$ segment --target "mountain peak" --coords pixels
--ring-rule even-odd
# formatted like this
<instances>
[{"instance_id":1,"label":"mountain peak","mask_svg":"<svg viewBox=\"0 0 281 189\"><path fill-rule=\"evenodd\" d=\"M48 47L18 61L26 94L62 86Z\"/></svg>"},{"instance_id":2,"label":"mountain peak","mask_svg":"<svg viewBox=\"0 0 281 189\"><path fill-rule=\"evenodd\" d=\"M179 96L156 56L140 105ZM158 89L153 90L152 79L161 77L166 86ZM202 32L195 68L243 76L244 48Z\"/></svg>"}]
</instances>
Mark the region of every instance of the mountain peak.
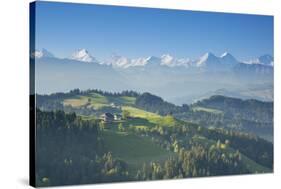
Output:
<instances>
[{"instance_id":1,"label":"mountain peak","mask_svg":"<svg viewBox=\"0 0 281 189\"><path fill-rule=\"evenodd\" d=\"M197 61L197 66L207 65L209 62L216 63L214 62L219 62L218 57L216 57L213 53L209 52L206 53L200 58L199 59L198 63Z\"/></svg>"},{"instance_id":2,"label":"mountain peak","mask_svg":"<svg viewBox=\"0 0 281 189\"><path fill-rule=\"evenodd\" d=\"M35 52L33 52L31 56L34 58L53 58L54 56L53 54L44 48L40 49L42 50L35 50Z\"/></svg>"},{"instance_id":3,"label":"mountain peak","mask_svg":"<svg viewBox=\"0 0 281 189\"><path fill-rule=\"evenodd\" d=\"M166 66L172 65L174 61L174 57L169 54L163 54L161 57L161 64L164 65L168 65Z\"/></svg>"},{"instance_id":4,"label":"mountain peak","mask_svg":"<svg viewBox=\"0 0 281 189\"><path fill-rule=\"evenodd\" d=\"M204 55L202 56L207 58L215 56L212 52L208 52L204 54Z\"/></svg>"},{"instance_id":5,"label":"mountain peak","mask_svg":"<svg viewBox=\"0 0 281 189\"><path fill-rule=\"evenodd\" d=\"M222 63L226 64L230 64L228 65L233 64L234 64L238 63L237 59L231 54L228 52L223 53L220 57L222 62Z\"/></svg>"},{"instance_id":6,"label":"mountain peak","mask_svg":"<svg viewBox=\"0 0 281 189\"><path fill-rule=\"evenodd\" d=\"M78 52L82 54L89 54L89 53L86 49L82 48L84 49L79 49Z\"/></svg>"},{"instance_id":7,"label":"mountain peak","mask_svg":"<svg viewBox=\"0 0 281 189\"><path fill-rule=\"evenodd\" d=\"M204 54L201 58L201 60L215 59L219 58L211 52L208 52Z\"/></svg>"},{"instance_id":8,"label":"mountain peak","mask_svg":"<svg viewBox=\"0 0 281 189\"><path fill-rule=\"evenodd\" d=\"M71 59L83 62L87 62L88 63L92 62L96 62L96 59L85 49L79 49L73 53L70 58Z\"/></svg>"},{"instance_id":9,"label":"mountain peak","mask_svg":"<svg viewBox=\"0 0 281 189\"><path fill-rule=\"evenodd\" d=\"M273 63L274 61L272 56L267 54L266 54L264 55L263 55L258 58L259 62L259 63L267 65L273 65Z\"/></svg>"},{"instance_id":10,"label":"mountain peak","mask_svg":"<svg viewBox=\"0 0 281 189\"><path fill-rule=\"evenodd\" d=\"M234 65L238 63L238 62L234 56L227 52L224 53L220 56L219 57L210 52L209 52L207 53L206 53L200 58L196 64L198 67L205 66L210 68L213 70L227 70L234 66Z\"/></svg>"},{"instance_id":11,"label":"mountain peak","mask_svg":"<svg viewBox=\"0 0 281 189\"><path fill-rule=\"evenodd\" d=\"M274 58L270 55L267 54L263 55L255 59L249 60L250 61L246 61L243 63L252 64L259 64L269 66L273 66L274 64Z\"/></svg>"},{"instance_id":12,"label":"mountain peak","mask_svg":"<svg viewBox=\"0 0 281 189\"><path fill-rule=\"evenodd\" d=\"M151 56L147 58L147 65L160 65L161 63L161 59L159 57L153 56Z\"/></svg>"},{"instance_id":13,"label":"mountain peak","mask_svg":"<svg viewBox=\"0 0 281 189\"><path fill-rule=\"evenodd\" d=\"M113 66L113 67L117 67L128 68L130 65L130 60L127 58L123 56L117 55L112 55L111 57L111 61L110 59L109 64Z\"/></svg>"},{"instance_id":14,"label":"mountain peak","mask_svg":"<svg viewBox=\"0 0 281 189\"><path fill-rule=\"evenodd\" d=\"M227 52L225 52L220 56L221 58L229 56L233 57L230 53L226 51Z\"/></svg>"}]
</instances>

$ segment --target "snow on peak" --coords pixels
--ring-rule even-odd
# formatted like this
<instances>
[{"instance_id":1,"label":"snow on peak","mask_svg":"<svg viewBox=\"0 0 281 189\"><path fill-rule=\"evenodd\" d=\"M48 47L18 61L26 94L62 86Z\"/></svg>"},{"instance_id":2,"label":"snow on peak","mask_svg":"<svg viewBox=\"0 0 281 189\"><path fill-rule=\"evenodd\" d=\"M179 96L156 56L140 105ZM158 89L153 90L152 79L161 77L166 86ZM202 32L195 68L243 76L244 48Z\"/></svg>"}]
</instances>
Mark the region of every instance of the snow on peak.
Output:
<instances>
[{"instance_id":1,"label":"snow on peak","mask_svg":"<svg viewBox=\"0 0 281 189\"><path fill-rule=\"evenodd\" d=\"M39 58L37 59L46 57L49 58L53 58L54 56L52 53L47 50L43 48L40 50L35 50L32 54L31 56L34 58Z\"/></svg>"},{"instance_id":2,"label":"snow on peak","mask_svg":"<svg viewBox=\"0 0 281 189\"><path fill-rule=\"evenodd\" d=\"M174 67L179 66L189 67L191 63L190 59L186 58L187 59L183 58L179 59L175 58L169 54L165 54L161 56L161 65L165 65L170 67Z\"/></svg>"},{"instance_id":3,"label":"snow on peak","mask_svg":"<svg viewBox=\"0 0 281 189\"><path fill-rule=\"evenodd\" d=\"M136 58L132 59L121 56L112 56L112 58L108 61L104 62L104 64L111 65L114 67L126 68L140 66L147 66L151 67L158 66L179 67L177 66L190 67L192 63L192 62L190 59L186 58L178 59L169 54L163 54L163 55L159 57L155 56L144 57Z\"/></svg>"},{"instance_id":4,"label":"snow on peak","mask_svg":"<svg viewBox=\"0 0 281 189\"><path fill-rule=\"evenodd\" d=\"M262 55L264 56L260 56L258 59L261 64L269 65L273 65L273 63L274 61L272 56L270 55Z\"/></svg>"},{"instance_id":5,"label":"snow on peak","mask_svg":"<svg viewBox=\"0 0 281 189\"><path fill-rule=\"evenodd\" d=\"M142 66L146 65L148 61L150 58L151 57L145 58L140 58L132 59L122 56L117 55L113 55L110 60L106 62L106 64L111 65L114 67L126 68L131 67L138 66Z\"/></svg>"},{"instance_id":6,"label":"snow on peak","mask_svg":"<svg viewBox=\"0 0 281 189\"><path fill-rule=\"evenodd\" d=\"M164 65L172 65L174 61L174 57L169 54L165 54L161 56L161 64Z\"/></svg>"},{"instance_id":7,"label":"snow on peak","mask_svg":"<svg viewBox=\"0 0 281 189\"><path fill-rule=\"evenodd\" d=\"M148 58L140 58L132 59L131 62L131 66L142 66L146 65L150 57L146 57Z\"/></svg>"},{"instance_id":8,"label":"snow on peak","mask_svg":"<svg viewBox=\"0 0 281 189\"><path fill-rule=\"evenodd\" d=\"M155 56L151 56L147 58L146 66L147 65L161 65L161 58Z\"/></svg>"},{"instance_id":9,"label":"snow on peak","mask_svg":"<svg viewBox=\"0 0 281 189\"><path fill-rule=\"evenodd\" d=\"M208 52L203 55L204 56L209 58L210 57L216 57L212 52Z\"/></svg>"},{"instance_id":10,"label":"snow on peak","mask_svg":"<svg viewBox=\"0 0 281 189\"><path fill-rule=\"evenodd\" d=\"M205 60L218 58L213 54L214 53L209 52L205 53L201 58L201 60Z\"/></svg>"},{"instance_id":11,"label":"snow on peak","mask_svg":"<svg viewBox=\"0 0 281 189\"><path fill-rule=\"evenodd\" d=\"M116 67L124 67L124 68L128 66L129 65L129 61L131 61L127 58L122 56L116 56L118 55L114 56L113 55L111 64Z\"/></svg>"},{"instance_id":12,"label":"snow on peak","mask_svg":"<svg viewBox=\"0 0 281 189\"><path fill-rule=\"evenodd\" d=\"M219 69L226 69L233 66L238 63L239 63L234 56L227 52L224 53L220 56L219 57L213 54L214 53L207 52L209 53L205 53L196 63L197 68L198 67L205 66L210 66L214 68L216 67Z\"/></svg>"},{"instance_id":13,"label":"snow on peak","mask_svg":"<svg viewBox=\"0 0 281 189\"><path fill-rule=\"evenodd\" d=\"M228 64L229 65L238 63L238 62L235 57L231 54L227 52L223 53L220 57L222 63L224 64Z\"/></svg>"},{"instance_id":14,"label":"snow on peak","mask_svg":"<svg viewBox=\"0 0 281 189\"><path fill-rule=\"evenodd\" d=\"M231 56L232 58L232 56L229 52L225 52L220 56L221 58Z\"/></svg>"},{"instance_id":15,"label":"snow on peak","mask_svg":"<svg viewBox=\"0 0 281 189\"><path fill-rule=\"evenodd\" d=\"M219 62L219 58L214 55L213 53L209 52L207 53L206 53L200 58L199 59L196 64L197 66L201 66L206 65L209 63L213 63L211 64Z\"/></svg>"},{"instance_id":16,"label":"snow on peak","mask_svg":"<svg viewBox=\"0 0 281 189\"><path fill-rule=\"evenodd\" d=\"M177 58L169 54L164 54L159 57L155 56L144 57L136 58L130 58L122 56L114 55L109 59L101 62L96 60L86 49L79 49L73 53L69 59L75 60L88 63L96 63L106 65L110 65L117 68L142 67L146 66L153 67L159 66L176 67L183 67L188 68L192 67L196 68L196 67L200 68L201 67L205 69L209 68L212 70L224 70L232 68L236 64L240 63L233 55L228 52L225 52L219 56L217 56L210 52L205 53L205 54L196 60L191 60L187 58ZM264 55L249 61L245 61L242 63L253 64L260 64L264 65L273 66L273 57L270 55ZM55 57L52 53L47 50L43 48L42 50L37 50L30 55L34 58Z\"/></svg>"},{"instance_id":17,"label":"snow on peak","mask_svg":"<svg viewBox=\"0 0 281 189\"><path fill-rule=\"evenodd\" d=\"M183 66L188 67L190 63L190 60L188 59L177 59L172 56L169 54L163 54L161 57L153 56L137 58L132 59L121 56L112 56L111 60L108 61L104 64L111 65L114 67L126 68L140 66L169 66L167 67Z\"/></svg>"},{"instance_id":18,"label":"snow on peak","mask_svg":"<svg viewBox=\"0 0 281 189\"><path fill-rule=\"evenodd\" d=\"M70 59L76 60L78 61L90 63L91 62L97 62L95 58L92 56L91 55L86 49L80 49L76 51L71 55Z\"/></svg>"},{"instance_id":19,"label":"snow on peak","mask_svg":"<svg viewBox=\"0 0 281 189\"><path fill-rule=\"evenodd\" d=\"M252 59L248 61L243 62L245 63L250 64L260 64L269 66L273 66L274 64L274 58L270 55L263 55L257 58L253 59Z\"/></svg>"}]
</instances>

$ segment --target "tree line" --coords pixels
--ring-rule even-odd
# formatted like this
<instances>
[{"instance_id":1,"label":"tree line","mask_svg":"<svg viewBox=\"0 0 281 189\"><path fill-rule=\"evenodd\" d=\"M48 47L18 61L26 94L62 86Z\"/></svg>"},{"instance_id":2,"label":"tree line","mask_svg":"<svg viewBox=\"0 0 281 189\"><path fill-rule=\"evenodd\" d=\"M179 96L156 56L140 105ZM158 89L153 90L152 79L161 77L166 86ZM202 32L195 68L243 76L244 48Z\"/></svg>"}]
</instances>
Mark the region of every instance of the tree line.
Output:
<instances>
[{"instance_id":1,"label":"tree line","mask_svg":"<svg viewBox=\"0 0 281 189\"><path fill-rule=\"evenodd\" d=\"M36 185L41 186L64 185L93 183L121 181L129 179L128 175L127 164L123 161L114 158L111 152L107 151L105 147L102 139L99 135L99 130L96 121L84 121L74 113L66 114L62 111L48 112L44 112L37 109L36 114Z\"/></svg>"}]
</instances>

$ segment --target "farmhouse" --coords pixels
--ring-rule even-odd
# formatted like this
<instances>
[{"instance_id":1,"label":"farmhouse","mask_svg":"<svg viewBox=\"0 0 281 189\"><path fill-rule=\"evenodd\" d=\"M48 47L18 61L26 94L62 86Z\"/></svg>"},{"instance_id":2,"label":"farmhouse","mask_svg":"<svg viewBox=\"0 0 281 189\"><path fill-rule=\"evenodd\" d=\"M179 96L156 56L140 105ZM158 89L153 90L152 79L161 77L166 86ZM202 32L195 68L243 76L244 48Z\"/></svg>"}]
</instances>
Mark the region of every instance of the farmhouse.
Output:
<instances>
[{"instance_id":1,"label":"farmhouse","mask_svg":"<svg viewBox=\"0 0 281 189\"><path fill-rule=\"evenodd\" d=\"M120 121L122 118L123 117L119 114L114 114L114 120L116 121Z\"/></svg>"},{"instance_id":2,"label":"farmhouse","mask_svg":"<svg viewBox=\"0 0 281 189\"><path fill-rule=\"evenodd\" d=\"M99 117L105 122L110 122L114 121L114 115L110 113L109 114L108 112L103 114Z\"/></svg>"},{"instance_id":3,"label":"farmhouse","mask_svg":"<svg viewBox=\"0 0 281 189\"><path fill-rule=\"evenodd\" d=\"M110 105L112 108L116 108L116 107L115 103L111 103Z\"/></svg>"}]
</instances>

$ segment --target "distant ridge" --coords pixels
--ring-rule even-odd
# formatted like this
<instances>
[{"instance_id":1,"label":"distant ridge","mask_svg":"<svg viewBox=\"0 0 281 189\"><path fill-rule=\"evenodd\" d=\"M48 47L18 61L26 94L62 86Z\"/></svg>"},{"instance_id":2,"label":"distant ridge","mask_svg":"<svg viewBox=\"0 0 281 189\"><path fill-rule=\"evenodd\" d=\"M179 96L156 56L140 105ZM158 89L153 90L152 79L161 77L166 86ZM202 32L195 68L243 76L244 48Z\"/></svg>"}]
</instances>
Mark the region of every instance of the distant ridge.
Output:
<instances>
[{"instance_id":1,"label":"distant ridge","mask_svg":"<svg viewBox=\"0 0 281 189\"><path fill-rule=\"evenodd\" d=\"M221 56L217 56L211 52L207 52L196 60L192 60L188 58L176 58L169 54L164 54L159 57L155 56L142 57L138 58L128 58L123 56L115 55L109 59L104 61L98 61L95 57L90 54L88 50L84 49L79 49L72 53L68 59L70 59L88 63L97 63L107 65L111 65L117 68L125 68L123 69L134 67L157 66L176 67L191 68L189 67L197 68L208 67L212 69L226 69L234 66L238 64L256 65L269 66L273 66L273 57L270 55L263 55L257 58L251 60L245 61L238 61L233 55L228 52L223 53ZM55 58L55 57L52 53L45 49L40 50L36 50L32 55L32 56L38 59L50 57Z\"/></svg>"}]
</instances>

